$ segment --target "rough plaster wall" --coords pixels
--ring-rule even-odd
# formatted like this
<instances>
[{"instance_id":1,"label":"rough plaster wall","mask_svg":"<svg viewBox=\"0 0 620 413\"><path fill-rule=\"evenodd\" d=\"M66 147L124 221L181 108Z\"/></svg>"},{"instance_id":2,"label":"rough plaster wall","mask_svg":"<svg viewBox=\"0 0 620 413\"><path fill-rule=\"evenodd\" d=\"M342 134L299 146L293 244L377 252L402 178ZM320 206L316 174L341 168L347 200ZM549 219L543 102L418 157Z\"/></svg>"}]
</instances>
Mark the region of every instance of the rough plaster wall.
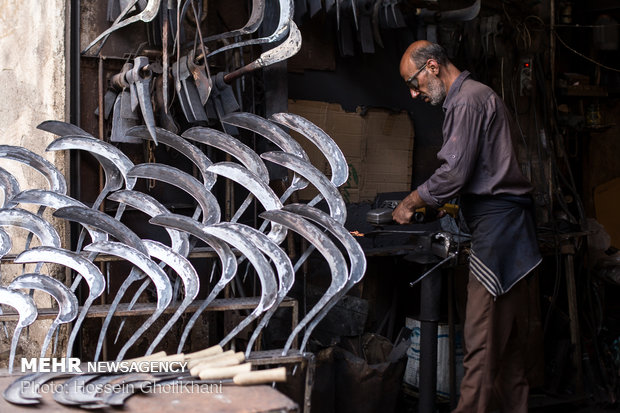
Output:
<instances>
[{"instance_id":1,"label":"rough plaster wall","mask_svg":"<svg viewBox=\"0 0 620 413\"><path fill-rule=\"evenodd\" d=\"M43 120L68 120L67 88L68 64L68 46L66 31L69 13L68 2L61 0L0 0L0 144L24 147L50 160L66 177L66 154L62 152L45 152L46 146L54 139L53 135L35 128ZM19 363L20 357L38 357L43 339L52 320L37 321L30 327L29 338L23 331L15 359ZM0 166L6 169L16 177L22 190L33 188L49 188L47 181L38 172L26 165L12 160L0 159ZM0 285L5 286L17 275L22 273L22 266L4 262L0 269ZM24 248L27 234L24 230L12 227L9 230L13 246L11 253L20 253ZM68 235L66 226L60 221L51 220L50 210L43 215L58 231L63 242L63 247L67 247ZM0 367L6 367L10 343L4 334L0 334ZM66 275L64 269L46 265L42 271L64 281ZM52 299L49 295L37 292L34 297L38 307L50 307ZM37 209L30 205L20 205L34 213ZM10 337L15 322L7 322ZM35 236L32 245L40 245ZM32 271L33 266L27 266L25 271Z\"/></svg>"}]
</instances>

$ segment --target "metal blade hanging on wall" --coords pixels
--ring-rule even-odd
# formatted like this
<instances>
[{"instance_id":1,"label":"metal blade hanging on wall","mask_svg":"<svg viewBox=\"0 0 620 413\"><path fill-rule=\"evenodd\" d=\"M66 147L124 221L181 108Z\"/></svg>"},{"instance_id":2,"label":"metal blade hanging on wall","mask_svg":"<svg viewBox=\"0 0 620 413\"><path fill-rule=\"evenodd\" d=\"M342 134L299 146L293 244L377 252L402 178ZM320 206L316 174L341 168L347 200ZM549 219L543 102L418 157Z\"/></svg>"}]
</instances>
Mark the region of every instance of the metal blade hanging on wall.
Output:
<instances>
[{"instance_id":1,"label":"metal blade hanging on wall","mask_svg":"<svg viewBox=\"0 0 620 413\"><path fill-rule=\"evenodd\" d=\"M141 336L159 317L169 305L172 298L172 287L168 278L164 272L145 254L125 244L117 242L104 241L88 245L84 250L112 255L122 258L132 263L146 274L151 280L156 287L157 295L157 305L156 309L151 315L135 332L125 343L119 352L116 359L118 361L122 360L128 350Z\"/></svg>"},{"instance_id":2,"label":"metal blade hanging on wall","mask_svg":"<svg viewBox=\"0 0 620 413\"><path fill-rule=\"evenodd\" d=\"M22 275L17 277L9 284L9 288L14 289L24 288L37 290L45 292L53 297L58 303L59 312L49 328L44 340L39 357L45 357L47 348L56 329L60 324L72 322L77 316L78 312L78 301L75 295L61 282L47 275L36 273L31 273Z\"/></svg>"},{"instance_id":3,"label":"metal blade hanging on wall","mask_svg":"<svg viewBox=\"0 0 620 413\"><path fill-rule=\"evenodd\" d=\"M225 243L216 238L203 233L201 229L201 224L195 220L185 216L174 214L156 216L149 221L150 223L186 232L198 238L213 248L221 262L222 273L218 281L211 291L208 296L194 313L186 325L181 336L177 350L178 353L181 353L191 330L201 314L234 277L237 270L237 262L235 256L229 246Z\"/></svg>"},{"instance_id":4,"label":"metal blade hanging on wall","mask_svg":"<svg viewBox=\"0 0 620 413\"><path fill-rule=\"evenodd\" d=\"M252 39L235 43L222 47L210 53L207 57L211 57L224 51L246 46L253 45L277 42L286 36L289 31L290 27L294 24L292 20L294 7L293 4L293 0L279 0L279 18L277 26L274 32L269 36L260 38Z\"/></svg>"},{"instance_id":5,"label":"metal blade hanging on wall","mask_svg":"<svg viewBox=\"0 0 620 413\"><path fill-rule=\"evenodd\" d=\"M9 357L8 366L9 374L12 374L16 350L22 329L28 326L34 322L38 315L37 309L32 298L26 294L4 287L0 287L0 304L4 304L13 307L19 314L19 319L15 328L13 335ZM6 396L11 396L4 391L4 397L9 401Z\"/></svg>"},{"instance_id":6,"label":"metal blade hanging on wall","mask_svg":"<svg viewBox=\"0 0 620 413\"><path fill-rule=\"evenodd\" d=\"M7 208L11 207L15 205L12 201L12 199L16 194L20 192L20 188L19 184L17 180L13 175L3 168L0 168L0 187L3 192L3 202L1 206L3 208Z\"/></svg>"},{"instance_id":7,"label":"metal blade hanging on wall","mask_svg":"<svg viewBox=\"0 0 620 413\"><path fill-rule=\"evenodd\" d=\"M205 170L213 163L198 147L190 143L186 140L175 134L167 130L160 128L156 128L156 132L159 142L172 148L182 154L192 162L197 168L201 174L204 185L209 191L215 183L216 179L215 175ZM127 131L126 135L140 138L146 140L152 139L145 126L137 126Z\"/></svg>"},{"instance_id":8,"label":"metal blade hanging on wall","mask_svg":"<svg viewBox=\"0 0 620 413\"><path fill-rule=\"evenodd\" d=\"M296 232L308 240L325 258L330 268L331 274L331 281L330 285L325 293L314 306L299 323L288 338L282 352L283 356L287 355L295 337L321 310L340 291L345 287L348 277L348 267L346 261L336 245L322 232L307 220L291 212L282 210L273 210L260 213L261 217L276 222Z\"/></svg>"},{"instance_id":9,"label":"metal blade hanging on wall","mask_svg":"<svg viewBox=\"0 0 620 413\"><path fill-rule=\"evenodd\" d=\"M105 280L99 268L90 261L79 254L71 251L52 247L39 247L23 252L15 258L14 263L24 263L45 262L63 265L72 269L79 274L72 286L71 291L75 292L79 282L83 276L89 288L89 293L75 322L71 331L67 346L66 357L71 357L73 345L83 321L88 311L95 299L101 295L105 289Z\"/></svg>"},{"instance_id":10,"label":"metal blade hanging on wall","mask_svg":"<svg viewBox=\"0 0 620 413\"><path fill-rule=\"evenodd\" d=\"M265 0L252 0L252 10L249 18L245 25L241 28L227 32L212 35L203 38L202 41L206 43L209 42L223 39L242 35L254 33L262 23L264 15L266 2Z\"/></svg>"}]
</instances>

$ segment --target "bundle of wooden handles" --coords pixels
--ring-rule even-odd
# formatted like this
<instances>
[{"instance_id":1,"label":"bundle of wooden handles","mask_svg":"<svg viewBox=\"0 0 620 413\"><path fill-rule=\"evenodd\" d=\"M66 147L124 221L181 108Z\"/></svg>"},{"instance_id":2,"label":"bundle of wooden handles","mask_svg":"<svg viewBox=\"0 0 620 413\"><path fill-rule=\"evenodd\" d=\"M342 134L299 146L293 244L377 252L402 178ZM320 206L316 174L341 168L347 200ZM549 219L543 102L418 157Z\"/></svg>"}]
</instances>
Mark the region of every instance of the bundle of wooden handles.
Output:
<instances>
[{"instance_id":1,"label":"bundle of wooden handles","mask_svg":"<svg viewBox=\"0 0 620 413\"><path fill-rule=\"evenodd\" d=\"M286 368L282 367L260 370L252 370L251 362L245 362L245 357L243 352L234 352L233 350L223 351L221 346L217 345L189 354L178 354L168 355L163 351L146 356L129 360L133 362L142 361L187 362L191 376L198 377L202 380L232 380L232 383L239 385L252 385L286 381Z\"/></svg>"}]
</instances>

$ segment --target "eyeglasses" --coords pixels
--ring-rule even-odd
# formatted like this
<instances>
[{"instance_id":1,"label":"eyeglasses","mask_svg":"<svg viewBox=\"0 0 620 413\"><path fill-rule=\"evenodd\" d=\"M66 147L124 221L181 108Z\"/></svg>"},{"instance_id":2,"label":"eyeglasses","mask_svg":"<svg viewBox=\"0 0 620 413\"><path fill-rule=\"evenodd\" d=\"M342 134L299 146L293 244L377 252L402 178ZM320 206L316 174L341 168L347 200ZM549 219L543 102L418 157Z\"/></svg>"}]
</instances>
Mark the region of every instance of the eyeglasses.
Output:
<instances>
[{"instance_id":1,"label":"eyeglasses","mask_svg":"<svg viewBox=\"0 0 620 413\"><path fill-rule=\"evenodd\" d=\"M419 83L417 79L417 76L422 72L420 71L424 70L428 63L428 60L420 69L405 81L405 82L409 88L413 90L418 91Z\"/></svg>"}]
</instances>

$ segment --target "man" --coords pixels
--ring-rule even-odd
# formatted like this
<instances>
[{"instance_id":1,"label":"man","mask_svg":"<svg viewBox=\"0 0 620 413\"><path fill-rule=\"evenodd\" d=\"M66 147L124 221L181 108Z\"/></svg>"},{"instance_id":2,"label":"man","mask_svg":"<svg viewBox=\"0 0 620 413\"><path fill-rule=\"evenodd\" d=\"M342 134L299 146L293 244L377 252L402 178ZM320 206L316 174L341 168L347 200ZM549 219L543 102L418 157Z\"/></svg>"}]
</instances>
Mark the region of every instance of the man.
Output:
<instances>
[{"instance_id":1,"label":"man","mask_svg":"<svg viewBox=\"0 0 620 413\"><path fill-rule=\"evenodd\" d=\"M461 395L455 412L488 412L492 399L503 412L527 412L528 385L517 330L517 314L527 302L527 287L523 279L541 260L536 240L530 193L532 187L522 174L512 147L508 113L499 96L490 88L472 79L469 72L458 70L448 59L442 47L427 41L417 41L410 45L401 59L400 73L410 90L412 98L420 97L432 105L443 103L445 117L442 129L443 145L437 156L442 163L432 176L402 201L393 212L393 219L400 224L409 223L415 209L425 206L437 208L455 196L459 196L461 211L472 234L472 243L464 331L465 348L464 367L465 371L461 386Z\"/></svg>"}]
</instances>

